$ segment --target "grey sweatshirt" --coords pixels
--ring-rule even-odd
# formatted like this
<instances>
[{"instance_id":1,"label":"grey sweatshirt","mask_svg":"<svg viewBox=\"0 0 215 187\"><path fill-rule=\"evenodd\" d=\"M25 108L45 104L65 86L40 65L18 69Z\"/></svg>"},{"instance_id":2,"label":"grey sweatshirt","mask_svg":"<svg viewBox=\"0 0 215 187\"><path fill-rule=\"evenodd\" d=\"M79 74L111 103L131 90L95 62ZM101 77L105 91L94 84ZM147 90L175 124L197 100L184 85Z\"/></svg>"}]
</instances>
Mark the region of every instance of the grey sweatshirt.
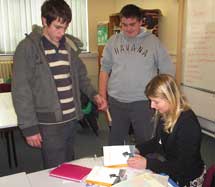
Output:
<instances>
[{"instance_id":1,"label":"grey sweatshirt","mask_svg":"<svg viewBox=\"0 0 215 187\"><path fill-rule=\"evenodd\" d=\"M112 36L105 47L103 53L103 57L101 61L101 70L111 74L108 83L108 94L112 97L121 102L128 103L147 99L144 93L146 84L158 73L164 73L174 75L175 73L175 69L170 57L158 38L151 33L142 29L140 34L135 37L129 37L125 36L123 32Z\"/></svg>"}]
</instances>

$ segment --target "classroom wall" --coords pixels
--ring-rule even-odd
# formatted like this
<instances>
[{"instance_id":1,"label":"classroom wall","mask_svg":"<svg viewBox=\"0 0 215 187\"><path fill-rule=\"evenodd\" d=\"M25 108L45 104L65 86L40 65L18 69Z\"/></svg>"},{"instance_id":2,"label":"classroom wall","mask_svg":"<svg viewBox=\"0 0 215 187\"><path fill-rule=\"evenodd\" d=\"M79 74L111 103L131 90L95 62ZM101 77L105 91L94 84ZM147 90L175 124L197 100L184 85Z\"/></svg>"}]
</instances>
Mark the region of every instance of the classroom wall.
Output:
<instances>
[{"instance_id":1,"label":"classroom wall","mask_svg":"<svg viewBox=\"0 0 215 187\"><path fill-rule=\"evenodd\" d=\"M109 19L109 15L119 12L122 7L127 4L135 4L145 9L160 9L163 15L160 21L159 34L161 36L159 36L161 40L171 55L176 55L177 47L177 40L178 18L178 1L176 0L120 0L107 0L109 1L103 0L98 1L96 0L90 0L88 1L89 23L89 34L90 50L91 52L95 52L97 51L96 30L97 23L100 21L108 21Z\"/></svg>"},{"instance_id":2,"label":"classroom wall","mask_svg":"<svg viewBox=\"0 0 215 187\"><path fill-rule=\"evenodd\" d=\"M97 62L98 62L98 58L96 54L90 54L92 55L86 54L81 54L80 56L82 60L85 64L87 69L88 75L89 76L94 87L97 89L98 85L98 76L99 72Z\"/></svg>"},{"instance_id":3,"label":"classroom wall","mask_svg":"<svg viewBox=\"0 0 215 187\"><path fill-rule=\"evenodd\" d=\"M104 21L108 22L109 18L109 15L115 12L115 1L117 0L88 0L88 11L89 37L89 46L90 52L97 52L97 26L99 22L104 22Z\"/></svg>"}]
</instances>

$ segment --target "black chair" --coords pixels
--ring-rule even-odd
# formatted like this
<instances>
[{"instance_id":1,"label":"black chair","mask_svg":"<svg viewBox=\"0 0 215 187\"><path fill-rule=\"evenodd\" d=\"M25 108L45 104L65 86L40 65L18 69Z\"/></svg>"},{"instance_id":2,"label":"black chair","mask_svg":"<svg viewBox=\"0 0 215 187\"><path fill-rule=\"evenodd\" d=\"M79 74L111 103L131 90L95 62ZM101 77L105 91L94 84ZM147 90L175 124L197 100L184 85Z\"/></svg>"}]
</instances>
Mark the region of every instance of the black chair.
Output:
<instances>
[{"instance_id":1,"label":"black chair","mask_svg":"<svg viewBox=\"0 0 215 187\"><path fill-rule=\"evenodd\" d=\"M98 113L97 106L91 101L90 100L85 94L81 92L81 97L82 111L84 114L84 118L81 120L79 122L82 127L82 128L86 128L91 127L93 131L96 135L97 137L98 135L98 123L97 121L98 117Z\"/></svg>"},{"instance_id":2,"label":"black chair","mask_svg":"<svg viewBox=\"0 0 215 187\"><path fill-rule=\"evenodd\" d=\"M207 169L207 170L204 181L203 186L204 187L215 187L215 164L211 166Z\"/></svg>"}]
</instances>

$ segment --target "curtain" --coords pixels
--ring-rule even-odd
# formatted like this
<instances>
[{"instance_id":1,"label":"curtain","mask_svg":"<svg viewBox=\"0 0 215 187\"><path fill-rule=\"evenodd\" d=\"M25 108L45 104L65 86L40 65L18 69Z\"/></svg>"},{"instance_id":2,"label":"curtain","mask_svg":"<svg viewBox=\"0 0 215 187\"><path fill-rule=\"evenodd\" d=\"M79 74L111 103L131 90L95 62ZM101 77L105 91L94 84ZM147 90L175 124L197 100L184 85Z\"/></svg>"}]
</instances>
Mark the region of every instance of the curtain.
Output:
<instances>
[{"instance_id":1,"label":"curtain","mask_svg":"<svg viewBox=\"0 0 215 187\"><path fill-rule=\"evenodd\" d=\"M30 33L32 29L32 25L36 24L42 26L41 19L41 5L46 0L0 0L0 23L1 27L0 38L0 54L13 54L18 43L25 37L25 33ZM88 45L88 29L87 6L87 0L65 0L72 9L72 21L67 31L68 34L72 34L80 39L84 44L83 48L84 52L89 50Z\"/></svg>"}]
</instances>

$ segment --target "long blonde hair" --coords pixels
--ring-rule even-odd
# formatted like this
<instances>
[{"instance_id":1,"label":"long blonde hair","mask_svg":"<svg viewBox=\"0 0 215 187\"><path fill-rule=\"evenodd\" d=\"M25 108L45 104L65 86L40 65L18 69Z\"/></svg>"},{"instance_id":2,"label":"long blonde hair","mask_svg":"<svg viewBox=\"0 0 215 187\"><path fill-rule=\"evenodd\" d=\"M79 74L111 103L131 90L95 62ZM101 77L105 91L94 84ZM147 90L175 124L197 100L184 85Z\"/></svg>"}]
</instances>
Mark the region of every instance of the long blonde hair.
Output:
<instances>
[{"instance_id":1,"label":"long blonde hair","mask_svg":"<svg viewBox=\"0 0 215 187\"><path fill-rule=\"evenodd\" d=\"M161 114L160 115L158 111L155 112L156 118L158 114L159 115L163 118L164 122L164 128L165 132L170 133L171 133L182 111L186 111L190 108L186 98L182 95L177 84L176 83L174 79L171 75L164 74L160 74L153 78L147 85L145 91L146 96L148 97L164 99L170 104L170 109L171 110L166 113Z\"/></svg>"}]
</instances>

